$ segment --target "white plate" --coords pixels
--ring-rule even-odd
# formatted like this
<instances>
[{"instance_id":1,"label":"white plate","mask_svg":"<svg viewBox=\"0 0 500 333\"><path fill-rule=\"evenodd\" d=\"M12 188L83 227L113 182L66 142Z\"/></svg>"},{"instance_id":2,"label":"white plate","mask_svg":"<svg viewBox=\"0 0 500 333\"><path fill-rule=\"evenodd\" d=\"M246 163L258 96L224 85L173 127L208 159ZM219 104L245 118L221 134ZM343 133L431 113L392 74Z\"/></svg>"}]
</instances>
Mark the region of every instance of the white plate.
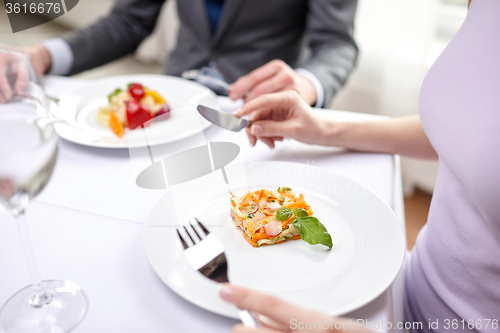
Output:
<instances>
[{"instance_id":1,"label":"white plate","mask_svg":"<svg viewBox=\"0 0 500 333\"><path fill-rule=\"evenodd\" d=\"M201 104L218 108L216 96L211 90L197 83L177 77L162 75L123 75L96 80L86 86L70 90L60 96L59 108L54 106L53 112L56 117L67 122L72 125L56 124L56 130L61 137L69 141L88 146L107 148L127 148L144 146L144 143L129 143L127 139L130 130L126 128L124 138L117 138L110 129L97 123L95 118L98 108L108 104L107 96L117 88L125 89L128 83L138 82L151 89L159 92L167 101L171 109L171 117L165 121L155 122L144 130L150 146L168 143L180 140L198 133L211 124L196 113L196 105Z\"/></svg>"},{"instance_id":2,"label":"white plate","mask_svg":"<svg viewBox=\"0 0 500 333\"><path fill-rule=\"evenodd\" d=\"M198 183L196 191L204 191L209 199L198 206L196 216L209 224L208 228L220 239L224 246L229 268L229 279L233 283L276 295L297 305L335 315L342 315L365 305L376 298L388 288L400 271L406 251L406 243L402 227L390 207L374 194L360 185L325 169L318 168L303 164L280 162L255 162L246 165L246 174L249 190L275 189L281 186L290 186L296 194L302 193L316 216L325 226L331 235L335 246L331 251L320 245L312 246L301 240L289 241L282 244L253 248L243 238L240 231L234 227L229 214L229 195L223 185L216 190L212 185L212 190L200 188ZM143 237L146 253L153 268L162 280L179 295L202 308L222 315L237 318L236 309L218 298L216 285L189 266L183 254L183 249L177 237L175 228L178 224L172 191L168 191L156 204L146 220ZM242 187L237 194L245 193Z\"/></svg>"}]
</instances>

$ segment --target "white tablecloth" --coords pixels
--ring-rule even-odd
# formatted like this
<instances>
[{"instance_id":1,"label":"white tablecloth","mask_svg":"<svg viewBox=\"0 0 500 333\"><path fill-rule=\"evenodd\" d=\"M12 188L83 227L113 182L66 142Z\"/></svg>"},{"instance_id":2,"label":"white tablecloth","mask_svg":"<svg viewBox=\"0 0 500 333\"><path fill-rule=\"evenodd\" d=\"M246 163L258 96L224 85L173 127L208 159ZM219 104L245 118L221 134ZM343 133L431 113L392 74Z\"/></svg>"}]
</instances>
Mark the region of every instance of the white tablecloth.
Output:
<instances>
[{"instance_id":1,"label":"white tablecloth","mask_svg":"<svg viewBox=\"0 0 500 333\"><path fill-rule=\"evenodd\" d=\"M150 267L142 246L142 225L150 209L164 192L160 190L148 190L137 188L127 149L115 150L85 147L62 140L56 170L48 186L29 208L28 215L31 232L43 277L47 279L64 278L80 284L89 295L90 305L88 315L75 332L230 332L230 327L237 322L203 310L179 297L163 284ZM244 133L234 133L212 126L204 132L207 141L226 141L238 143L242 149L240 155L246 161L280 160L300 162L330 169L367 187L393 208L404 226L404 216L398 158L391 155L346 152L339 149L305 145L291 140L281 143L273 151L260 142L255 148L249 147ZM0 306L17 290L30 283L13 221L4 212L0 218ZM402 322L402 283L399 277L390 288L370 304L348 315L354 318L366 319L372 322ZM66 89L87 83L85 81L58 77L48 77L46 81L46 88L50 94L57 95ZM325 116L337 119L367 119L375 116L345 112L320 110ZM180 144L173 143L162 148L167 150ZM378 332L390 332L381 328Z\"/></svg>"}]
</instances>

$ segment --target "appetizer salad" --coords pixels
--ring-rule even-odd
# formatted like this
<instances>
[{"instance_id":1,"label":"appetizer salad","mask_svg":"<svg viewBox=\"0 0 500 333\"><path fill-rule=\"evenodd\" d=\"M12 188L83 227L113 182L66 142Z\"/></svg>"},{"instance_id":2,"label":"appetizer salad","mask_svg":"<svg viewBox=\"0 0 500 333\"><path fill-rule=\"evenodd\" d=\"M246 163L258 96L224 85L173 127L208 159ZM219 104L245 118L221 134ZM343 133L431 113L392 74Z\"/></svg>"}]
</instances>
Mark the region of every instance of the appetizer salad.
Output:
<instances>
[{"instance_id":1,"label":"appetizer salad","mask_svg":"<svg viewBox=\"0 0 500 333\"><path fill-rule=\"evenodd\" d=\"M244 238L254 247L258 247L264 244L278 244L290 239L302 239L310 244L321 244L327 246L330 250L333 245L331 237L324 225L320 223L318 219L312 216L313 212L310 206L306 203L302 194L297 197L295 193L288 187L281 187L276 190L266 190L264 189L253 192L248 192L240 197L237 197L231 193L231 217L236 226L242 230Z\"/></svg>"},{"instance_id":2,"label":"appetizer salad","mask_svg":"<svg viewBox=\"0 0 500 333\"><path fill-rule=\"evenodd\" d=\"M157 120L167 120L170 116L170 109L166 101L158 92L149 89L138 83L130 83L125 90L118 88L108 95L108 105L100 108L96 115L97 122L102 125L111 128L114 133L119 137L123 137L125 126L133 130L141 125L148 126L146 122L154 118Z\"/></svg>"}]
</instances>

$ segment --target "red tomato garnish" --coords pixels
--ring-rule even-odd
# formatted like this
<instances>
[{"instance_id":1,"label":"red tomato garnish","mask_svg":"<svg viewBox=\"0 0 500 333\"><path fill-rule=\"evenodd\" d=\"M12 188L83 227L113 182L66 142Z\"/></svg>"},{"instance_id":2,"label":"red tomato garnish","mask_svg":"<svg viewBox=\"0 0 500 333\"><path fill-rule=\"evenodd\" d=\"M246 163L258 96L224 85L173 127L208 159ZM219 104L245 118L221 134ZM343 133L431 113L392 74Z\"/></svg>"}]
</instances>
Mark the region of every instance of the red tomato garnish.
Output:
<instances>
[{"instance_id":1,"label":"red tomato garnish","mask_svg":"<svg viewBox=\"0 0 500 333\"><path fill-rule=\"evenodd\" d=\"M145 123L153 118L150 111L146 108L144 108L140 103L133 99L125 102L126 106L128 126L132 130L142 125L146 126L150 125Z\"/></svg>"},{"instance_id":2,"label":"red tomato garnish","mask_svg":"<svg viewBox=\"0 0 500 333\"><path fill-rule=\"evenodd\" d=\"M134 83L129 86L128 91L131 95L132 97L138 101L143 98L145 93L142 85L138 83Z\"/></svg>"}]
</instances>

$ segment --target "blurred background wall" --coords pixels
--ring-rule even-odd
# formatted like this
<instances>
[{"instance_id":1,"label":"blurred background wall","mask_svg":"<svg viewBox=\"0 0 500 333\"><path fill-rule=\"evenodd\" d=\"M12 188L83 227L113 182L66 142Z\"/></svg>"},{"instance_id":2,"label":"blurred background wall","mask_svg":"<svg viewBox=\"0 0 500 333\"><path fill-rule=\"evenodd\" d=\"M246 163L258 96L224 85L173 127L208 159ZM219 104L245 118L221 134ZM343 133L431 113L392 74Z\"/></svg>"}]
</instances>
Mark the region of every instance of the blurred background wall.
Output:
<instances>
[{"instance_id":1,"label":"blurred background wall","mask_svg":"<svg viewBox=\"0 0 500 333\"><path fill-rule=\"evenodd\" d=\"M356 20L355 34L360 50L359 60L356 68L343 90L339 93L330 107L336 109L392 116L403 116L417 113L419 88L428 69L459 28L466 15L466 0L360 0ZM163 64L176 41L176 35L179 23L176 13L176 1L169 0L164 7L154 33L144 41L134 56L126 57L108 65L77 75L82 78L97 78L116 74L139 73L160 73ZM52 22L12 35L4 9L0 10L0 44L19 46L28 45L52 37L69 30L86 26L107 13L113 4L113 0L80 0L78 7ZM410 195L416 187L432 194L438 166L437 162L418 161L404 158L402 164L405 194Z\"/></svg>"},{"instance_id":2,"label":"blurred background wall","mask_svg":"<svg viewBox=\"0 0 500 333\"><path fill-rule=\"evenodd\" d=\"M467 13L467 0L359 0L355 31L356 39L360 48L359 62L349 81L333 102L332 108L346 110L392 116L404 116L418 113L418 99L420 87L427 71L460 27ZM438 163L405 158L401 158L405 195L411 195L416 186L432 194L437 173Z\"/></svg>"}]
</instances>

